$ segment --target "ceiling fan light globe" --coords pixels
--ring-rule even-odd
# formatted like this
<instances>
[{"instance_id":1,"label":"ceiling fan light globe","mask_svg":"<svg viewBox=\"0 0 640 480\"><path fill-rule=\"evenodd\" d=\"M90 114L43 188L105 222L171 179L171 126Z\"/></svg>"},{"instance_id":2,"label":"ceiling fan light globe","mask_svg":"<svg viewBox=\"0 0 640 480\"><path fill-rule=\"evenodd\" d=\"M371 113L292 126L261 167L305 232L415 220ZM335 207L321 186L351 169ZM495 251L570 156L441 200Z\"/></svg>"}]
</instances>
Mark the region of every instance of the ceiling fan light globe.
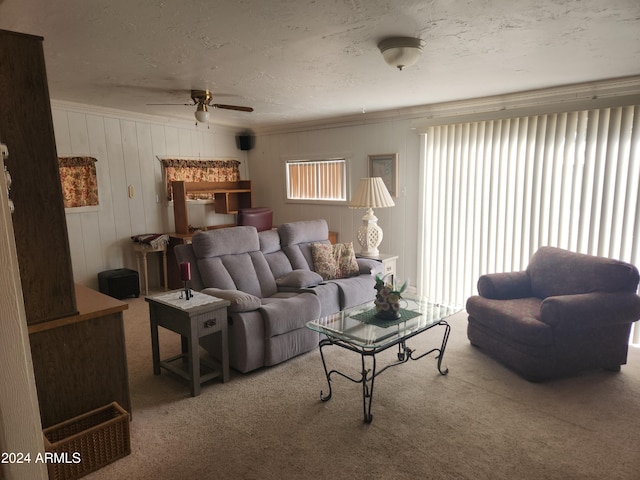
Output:
<instances>
[{"instance_id":1,"label":"ceiling fan light globe","mask_svg":"<svg viewBox=\"0 0 640 480\"><path fill-rule=\"evenodd\" d=\"M195 114L195 116L198 122L202 123L206 123L208 121L209 117L209 113L205 104L198 104Z\"/></svg>"}]
</instances>

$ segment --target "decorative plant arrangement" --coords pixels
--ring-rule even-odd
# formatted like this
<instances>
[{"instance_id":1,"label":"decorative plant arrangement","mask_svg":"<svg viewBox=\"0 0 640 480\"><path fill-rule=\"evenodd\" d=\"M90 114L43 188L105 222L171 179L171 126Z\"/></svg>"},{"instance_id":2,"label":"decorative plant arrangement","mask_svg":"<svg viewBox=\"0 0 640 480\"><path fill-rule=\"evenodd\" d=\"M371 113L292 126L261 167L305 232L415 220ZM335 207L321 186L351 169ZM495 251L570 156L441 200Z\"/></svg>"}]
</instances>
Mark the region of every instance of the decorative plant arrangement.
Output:
<instances>
[{"instance_id":1,"label":"decorative plant arrangement","mask_svg":"<svg viewBox=\"0 0 640 480\"><path fill-rule=\"evenodd\" d=\"M393 284L385 281L389 274L382 277L376 274L376 281L375 288L377 292L375 301L374 302L377 312L376 317L381 319L392 320L400 318L400 303L401 295L407 287L407 282L406 280L398 290L394 280Z\"/></svg>"}]
</instances>

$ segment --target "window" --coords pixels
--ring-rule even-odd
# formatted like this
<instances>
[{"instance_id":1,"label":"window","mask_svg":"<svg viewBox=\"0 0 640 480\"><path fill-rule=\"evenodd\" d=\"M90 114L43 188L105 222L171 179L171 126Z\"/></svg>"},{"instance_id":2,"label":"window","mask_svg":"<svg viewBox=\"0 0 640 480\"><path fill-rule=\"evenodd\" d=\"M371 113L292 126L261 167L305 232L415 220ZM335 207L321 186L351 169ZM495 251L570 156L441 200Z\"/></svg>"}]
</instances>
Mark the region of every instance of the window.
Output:
<instances>
[{"instance_id":1,"label":"window","mask_svg":"<svg viewBox=\"0 0 640 480\"><path fill-rule=\"evenodd\" d=\"M92 157L77 157L58 157L59 165L59 171L63 193L64 207L69 208L93 206L97 206L99 202L96 169L95 164L97 160Z\"/></svg>"},{"instance_id":2,"label":"window","mask_svg":"<svg viewBox=\"0 0 640 480\"><path fill-rule=\"evenodd\" d=\"M481 273L524 270L534 252L542 245L556 246L578 252L614 258L640 266L640 106L621 107L429 127L423 141L423 170L422 180L423 212L421 293L445 303L463 305L467 297L477 292L476 283ZM635 328L633 343L640 343L640 329Z\"/></svg>"},{"instance_id":3,"label":"window","mask_svg":"<svg viewBox=\"0 0 640 480\"><path fill-rule=\"evenodd\" d=\"M319 160L302 160L286 161L287 199L292 200L346 201L347 197L346 186L346 158L334 158Z\"/></svg>"}]
</instances>

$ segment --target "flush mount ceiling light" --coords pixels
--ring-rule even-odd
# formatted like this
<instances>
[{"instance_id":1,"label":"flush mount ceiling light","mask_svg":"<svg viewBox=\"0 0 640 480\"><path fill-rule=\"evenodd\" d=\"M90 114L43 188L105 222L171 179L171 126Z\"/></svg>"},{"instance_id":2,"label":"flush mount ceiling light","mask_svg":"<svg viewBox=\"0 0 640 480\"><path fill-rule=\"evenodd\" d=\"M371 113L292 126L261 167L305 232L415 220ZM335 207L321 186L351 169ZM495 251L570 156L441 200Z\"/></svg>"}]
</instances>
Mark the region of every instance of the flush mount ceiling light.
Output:
<instances>
[{"instance_id":1,"label":"flush mount ceiling light","mask_svg":"<svg viewBox=\"0 0 640 480\"><path fill-rule=\"evenodd\" d=\"M422 53L422 40L418 38L408 37L391 37L381 41L377 46L381 52L386 63L401 70L406 67L414 65L418 60Z\"/></svg>"}]
</instances>

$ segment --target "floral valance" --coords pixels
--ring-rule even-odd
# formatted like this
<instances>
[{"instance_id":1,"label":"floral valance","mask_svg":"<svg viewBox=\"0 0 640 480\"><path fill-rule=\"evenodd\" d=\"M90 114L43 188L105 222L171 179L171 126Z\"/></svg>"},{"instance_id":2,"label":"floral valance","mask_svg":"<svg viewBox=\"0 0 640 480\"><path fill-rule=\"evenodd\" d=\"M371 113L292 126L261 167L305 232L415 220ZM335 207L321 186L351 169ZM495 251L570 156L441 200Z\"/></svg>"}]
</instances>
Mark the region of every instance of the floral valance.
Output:
<instances>
[{"instance_id":1,"label":"floral valance","mask_svg":"<svg viewBox=\"0 0 640 480\"><path fill-rule=\"evenodd\" d=\"M171 181L198 182L232 182L240 180L239 166L240 162L236 160L194 160L174 158L160 159L164 168L167 187L168 200L172 200L172 196ZM198 195L198 199L202 199L202 195Z\"/></svg>"},{"instance_id":2,"label":"floral valance","mask_svg":"<svg viewBox=\"0 0 640 480\"><path fill-rule=\"evenodd\" d=\"M95 164L98 159L91 157L81 157L73 156L71 157L58 157L59 165L59 172L61 181L64 203L64 208L91 206L96 206L99 202L96 168Z\"/></svg>"}]
</instances>

